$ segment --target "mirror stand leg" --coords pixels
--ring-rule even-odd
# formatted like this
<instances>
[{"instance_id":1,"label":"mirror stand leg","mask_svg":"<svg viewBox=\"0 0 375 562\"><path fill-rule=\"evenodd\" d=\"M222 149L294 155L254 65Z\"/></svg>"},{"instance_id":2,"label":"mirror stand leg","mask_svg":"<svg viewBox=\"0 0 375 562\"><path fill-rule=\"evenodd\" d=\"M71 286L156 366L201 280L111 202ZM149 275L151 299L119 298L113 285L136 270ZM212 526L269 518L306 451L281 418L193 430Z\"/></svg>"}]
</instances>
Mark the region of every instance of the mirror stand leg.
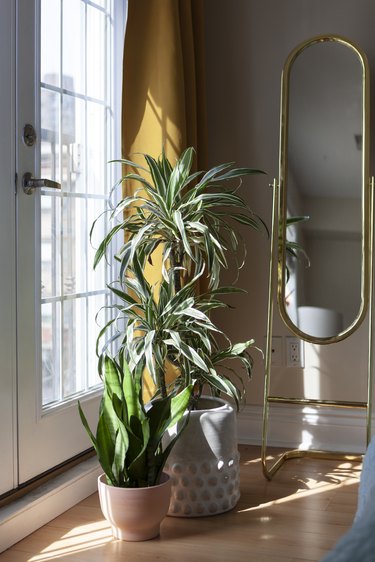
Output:
<instances>
[{"instance_id":1,"label":"mirror stand leg","mask_svg":"<svg viewBox=\"0 0 375 562\"><path fill-rule=\"evenodd\" d=\"M267 441L269 413L269 404L268 399L269 395L272 357L272 339L273 317L273 309L275 286L275 249L277 249L278 237L278 206L279 188L277 180L275 178L270 186L273 190L272 217L271 227L270 246L269 276L268 295L268 310L267 321L266 344L265 369L264 395L263 410L262 438L261 453L261 458L264 477L270 480L272 476L267 466Z\"/></svg>"},{"instance_id":2,"label":"mirror stand leg","mask_svg":"<svg viewBox=\"0 0 375 562\"><path fill-rule=\"evenodd\" d=\"M375 178L372 176L370 180L370 222L369 220L370 228L369 257L369 274L370 278L369 287L369 322L368 345L368 367L367 390L367 407L366 430L366 447L370 443L372 431L372 403L373 385L372 381L373 363L373 357L372 348L374 343L373 339L374 329L373 298L374 285L373 264L374 236L374 202Z\"/></svg>"}]
</instances>

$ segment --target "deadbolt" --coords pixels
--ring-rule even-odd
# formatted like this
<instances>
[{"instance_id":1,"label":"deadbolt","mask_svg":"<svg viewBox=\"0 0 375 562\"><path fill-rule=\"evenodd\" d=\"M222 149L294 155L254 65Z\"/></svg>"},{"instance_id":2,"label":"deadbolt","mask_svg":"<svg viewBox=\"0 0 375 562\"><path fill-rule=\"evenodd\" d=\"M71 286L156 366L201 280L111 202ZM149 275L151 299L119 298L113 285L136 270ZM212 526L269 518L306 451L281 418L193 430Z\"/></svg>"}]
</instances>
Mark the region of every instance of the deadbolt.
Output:
<instances>
[{"instance_id":1,"label":"deadbolt","mask_svg":"<svg viewBox=\"0 0 375 562\"><path fill-rule=\"evenodd\" d=\"M31 124L27 124L24 126L23 133L23 141L26 146L31 147L36 143L37 136L34 128Z\"/></svg>"}]
</instances>

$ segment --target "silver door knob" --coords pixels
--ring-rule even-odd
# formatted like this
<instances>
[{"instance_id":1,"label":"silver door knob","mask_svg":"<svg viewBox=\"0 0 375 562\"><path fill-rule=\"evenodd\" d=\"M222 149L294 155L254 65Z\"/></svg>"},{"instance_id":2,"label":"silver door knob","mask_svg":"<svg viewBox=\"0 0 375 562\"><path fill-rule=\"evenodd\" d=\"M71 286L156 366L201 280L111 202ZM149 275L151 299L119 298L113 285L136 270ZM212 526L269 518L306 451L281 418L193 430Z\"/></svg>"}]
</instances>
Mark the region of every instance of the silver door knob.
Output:
<instances>
[{"instance_id":1,"label":"silver door knob","mask_svg":"<svg viewBox=\"0 0 375 562\"><path fill-rule=\"evenodd\" d=\"M43 178L37 179L33 177L31 173L24 173L22 180L22 186L25 193L29 195L32 194L35 189L47 187L57 189L61 189L61 184L52 180Z\"/></svg>"}]
</instances>

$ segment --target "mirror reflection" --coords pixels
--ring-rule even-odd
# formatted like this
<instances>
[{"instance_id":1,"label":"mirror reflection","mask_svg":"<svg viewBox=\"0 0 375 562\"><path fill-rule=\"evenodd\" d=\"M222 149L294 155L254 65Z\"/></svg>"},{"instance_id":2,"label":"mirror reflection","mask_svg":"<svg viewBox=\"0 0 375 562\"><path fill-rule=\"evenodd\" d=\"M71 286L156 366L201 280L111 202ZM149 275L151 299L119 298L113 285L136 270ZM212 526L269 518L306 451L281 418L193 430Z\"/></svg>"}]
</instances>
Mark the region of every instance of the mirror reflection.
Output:
<instances>
[{"instance_id":1,"label":"mirror reflection","mask_svg":"<svg viewBox=\"0 0 375 562\"><path fill-rule=\"evenodd\" d=\"M284 276L281 308L288 321L304 334L314 338L333 338L349 329L362 313L363 266L362 261L363 227L364 147L364 114L363 63L356 50L348 44L332 40L312 42L287 63L284 73L284 93L287 99L284 106L282 130L281 164L282 208L280 220L293 216L307 216L307 220L284 227L284 238L298 243L306 253L299 252L299 259L283 256L288 274Z\"/></svg>"}]
</instances>

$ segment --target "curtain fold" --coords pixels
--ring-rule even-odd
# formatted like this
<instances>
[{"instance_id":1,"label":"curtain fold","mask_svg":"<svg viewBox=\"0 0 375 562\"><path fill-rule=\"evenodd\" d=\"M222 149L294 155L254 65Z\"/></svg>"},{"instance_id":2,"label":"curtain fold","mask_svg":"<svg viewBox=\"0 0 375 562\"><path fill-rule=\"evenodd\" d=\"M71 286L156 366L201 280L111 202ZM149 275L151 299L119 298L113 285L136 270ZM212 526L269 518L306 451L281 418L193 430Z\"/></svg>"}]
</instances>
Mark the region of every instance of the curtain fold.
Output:
<instances>
[{"instance_id":1,"label":"curtain fold","mask_svg":"<svg viewBox=\"0 0 375 562\"><path fill-rule=\"evenodd\" d=\"M186 146L194 146L197 151L198 162L206 160L206 129L205 106L203 26L203 9L201 0L128 0L128 16L124 50L123 82L122 131L122 151L124 157L137 158L136 153L145 152L155 157L159 156L164 146L167 155L172 163Z\"/></svg>"}]
</instances>

